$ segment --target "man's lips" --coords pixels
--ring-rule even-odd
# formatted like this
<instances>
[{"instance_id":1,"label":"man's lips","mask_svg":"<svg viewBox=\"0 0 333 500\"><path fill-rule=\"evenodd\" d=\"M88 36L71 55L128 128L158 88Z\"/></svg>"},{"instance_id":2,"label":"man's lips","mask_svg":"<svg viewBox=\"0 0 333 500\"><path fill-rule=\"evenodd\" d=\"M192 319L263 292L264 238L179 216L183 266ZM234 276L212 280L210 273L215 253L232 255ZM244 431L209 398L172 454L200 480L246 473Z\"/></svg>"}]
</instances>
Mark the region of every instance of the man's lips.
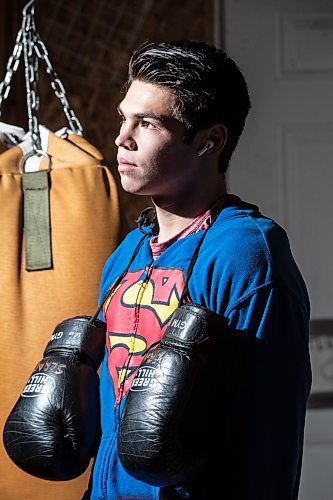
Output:
<instances>
[{"instance_id":1,"label":"man's lips","mask_svg":"<svg viewBox=\"0 0 333 500\"><path fill-rule=\"evenodd\" d=\"M117 157L118 165L118 171L121 172L127 172L136 168L136 166L135 164L130 162L124 158L119 157L118 159Z\"/></svg>"}]
</instances>

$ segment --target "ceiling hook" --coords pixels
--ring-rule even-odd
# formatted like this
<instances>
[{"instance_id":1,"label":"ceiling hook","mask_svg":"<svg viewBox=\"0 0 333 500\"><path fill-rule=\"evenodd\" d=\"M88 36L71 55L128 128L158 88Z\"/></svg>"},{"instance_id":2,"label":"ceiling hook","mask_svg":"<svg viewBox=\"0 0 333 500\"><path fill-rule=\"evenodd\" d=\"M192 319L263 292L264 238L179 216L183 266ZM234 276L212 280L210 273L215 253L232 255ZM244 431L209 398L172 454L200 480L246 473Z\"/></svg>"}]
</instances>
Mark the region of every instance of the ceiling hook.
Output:
<instances>
[{"instance_id":1,"label":"ceiling hook","mask_svg":"<svg viewBox=\"0 0 333 500\"><path fill-rule=\"evenodd\" d=\"M24 7L22 11L23 16L26 16L28 14L28 10L30 9L33 10L34 4L34 0L29 0L29 1Z\"/></svg>"}]
</instances>

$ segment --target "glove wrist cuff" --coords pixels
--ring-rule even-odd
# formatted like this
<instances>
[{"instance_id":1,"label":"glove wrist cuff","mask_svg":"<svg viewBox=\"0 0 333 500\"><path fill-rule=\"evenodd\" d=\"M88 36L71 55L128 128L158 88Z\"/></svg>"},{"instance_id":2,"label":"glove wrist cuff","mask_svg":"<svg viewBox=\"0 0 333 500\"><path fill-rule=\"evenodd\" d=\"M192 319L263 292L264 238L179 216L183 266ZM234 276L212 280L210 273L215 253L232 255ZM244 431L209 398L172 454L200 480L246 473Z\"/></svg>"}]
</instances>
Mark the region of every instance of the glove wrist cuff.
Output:
<instances>
[{"instance_id":1,"label":"glove wrist cuff","mask_svg":"<svg viewBox=\"0 0 333 500\"><path fill-rule=\"evenodd\" d=\"M74 356L73 361L78 360L98 368L103 358L104 353L106 326L104 322L98 319L90 323L91 317L87 316L79 316L65 320L58 325L52 334L44 352L44 356L60 355L69 356Z\"/></svg>"}]
</instances>

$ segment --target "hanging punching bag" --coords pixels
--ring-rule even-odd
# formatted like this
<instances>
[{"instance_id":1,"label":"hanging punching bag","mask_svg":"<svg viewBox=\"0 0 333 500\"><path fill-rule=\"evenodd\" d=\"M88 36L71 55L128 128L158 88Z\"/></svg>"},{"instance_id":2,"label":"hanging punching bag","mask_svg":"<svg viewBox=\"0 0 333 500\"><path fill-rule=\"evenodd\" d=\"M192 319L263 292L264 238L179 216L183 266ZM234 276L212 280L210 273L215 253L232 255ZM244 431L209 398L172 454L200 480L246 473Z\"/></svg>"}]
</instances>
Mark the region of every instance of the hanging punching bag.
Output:
<instances>
[{"instance_id":1,"label":"hanging punching bag","mask_svg":"<svg viewBox=\"0 0 333 500\"><path fill-rule=\"evenodd\" d=\"M82 136L82 131L77 120L66 99L62 99L70 129L58 135L38 125L31 118L36 110L30 100L29 123L30 135L23 138L11 133L11 127L0 123L0 272L1 279L0 296L0 351L2 355L0 366L1 392L0 418L2 431L6 419L39 359L54 327L66 318L81 315L91 315L96 309L100 276L104 262L118 243L120 224L118 198L116 185L110 170L104 165L101 153ZM80 499L87 486L89 471L73 481L53 482L38 479L22 471L10 460L1 442L0 459L0 496L5 499L20 498L35 500ZM0 105L8 93L10 79L19 56L24 52L24 43L31 46L30 57L38 40L32 17L33 11L26 11L22 28L14 51L15 57L8 63L5 84L0 85ZM48 60L47 65L54 83L56 75ZM34 90L30 81L30 99ZM29 57L25 57L25 65L29 64ZM41 44L38 51L33 52L41 54ZM30 150L32 157L25 156ZM30 31L31 38L25 40ZM36 137L40 141L36 148Z\"/></svg>"}]
</instances>

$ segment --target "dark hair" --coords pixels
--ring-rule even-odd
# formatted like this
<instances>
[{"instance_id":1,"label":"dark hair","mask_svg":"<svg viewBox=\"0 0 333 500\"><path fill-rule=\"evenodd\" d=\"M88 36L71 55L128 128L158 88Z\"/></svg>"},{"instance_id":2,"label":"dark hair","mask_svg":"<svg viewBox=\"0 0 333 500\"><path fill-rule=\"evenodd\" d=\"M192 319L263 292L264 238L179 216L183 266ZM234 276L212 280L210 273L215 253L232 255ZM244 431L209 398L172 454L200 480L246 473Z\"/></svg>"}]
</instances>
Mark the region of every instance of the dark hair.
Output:
<instances>
[{"instance_id":1,"label":"dark hair","mask_svg":"<svg viewBox=\"0 0 333 500\"><path fill-rule=\"evenodd\" d=\"M175 42L160 42L154 43L146 42L134 51L129 63L128 79L125 85L126 91L134 80L139 80L168 88L177 96L177 102L174 115L185 125L185 142L191 142L195 134L200 130L211 126L217 123L223 123L228 131L228 138L220 158L220 171L226 172L232 154L244 127L246 117L251 106L246 82L236 63L223 51L213 46L203 42L189 41L177 41Z\"/></svg>"}]
</instances>

